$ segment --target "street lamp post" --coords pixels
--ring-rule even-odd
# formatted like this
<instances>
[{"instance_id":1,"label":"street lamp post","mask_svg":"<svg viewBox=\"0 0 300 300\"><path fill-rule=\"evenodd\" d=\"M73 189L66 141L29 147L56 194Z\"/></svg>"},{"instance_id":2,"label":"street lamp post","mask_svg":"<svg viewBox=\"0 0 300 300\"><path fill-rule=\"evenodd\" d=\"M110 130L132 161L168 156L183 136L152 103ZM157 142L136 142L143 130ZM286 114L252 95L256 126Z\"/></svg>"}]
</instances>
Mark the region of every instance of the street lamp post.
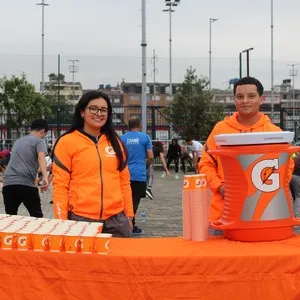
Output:
<instances>
[{"instance_id":1,"label":"street lamp post","mask_svg":"<svg viewBox=\"0 0 300 300\"><path fill-rule=\"evenodd\" d=\"M271 0L271 120L273 123L274 111L274 58L273 60L274 54L274 50L273 52L274 44L273 33L274 29L273 22L273 0Z\"/></svg>"},{"instance_id":2,"label":"street lamp post","mask_svg":"<svg viewBox=\"0 0 300 300\"><path fill-rule=\"evenodd\" d=\"M242 76L242 52L240 52L239 55L239 77L241 80Z\"/></svg>"},{"instance_id":3,"label":"street lamp post","mask_svg":"<svg viewBox=\"0 0 300 300\"><path fill-rule=\"evenodd\" d=\"M293 121L295 121L295 92L294 81L294 77L297 76L298 71L297 70L296 68L295 70L295 66L298 64L291 64L287 66L291 66L291 70L290 68L289 74L292 78L292 95L293 111Z\"/></svg>"},{"instance_id":4,"label":"street lamp post","mask_svg":"<svg viewBox=\"0 0 300 300\"><path fill-rule=\"evenodd\" d=\"M180 2L180 0L172 0L174 1L169 0L165 0L165 5L168 6L168 9L164 9L163 11L165 12L169 12L169 82L170 80L169 86L170 92L169 90L170 99L171 101L172 97L172 12L174 12L175 11L171 8L173 7L177 7Z\"/></svg>"},{"instance_id":5,"label":"street lamp post","mask_svg":"<svg viewBox=\"0 0 300 300\"><path fill-rule=\"evenodd\" d=\"M211 35L212 27L212 23L218 20L219 19L214 18L210 18L209 21L209 90L211 90L211 52L212 54L211 47Z\"/></svg>"},{"instance_id":6,"label":"street lamp post","mask_svg":"<svg viewBox=\"0 0 300 300\"><path fill-rule=\"evenodd\" d=\"M79 60L75 59L71 59L73 60L67 60L72 63L72 64L69 69L72 74L72 99L74 102L75 98L75 73L79 72L78 71L78 66L75 66L75 62L79 62Z\"/></svg>"},{"instance_id":7,"label":"street lamp post","mask_svg":"<svg viewBox=\"0 0 300 300\"><path fill-rule=\"evenodd\" d=\"M252 47L247 49L246 49L240 52L242 53L246 53L247 67L247 76L251 75L250 74L249 61L249 51L253 50L254 48ZM240 72L241 70L241 65L240 67Z\"/></svg>"},{"instance_id":8,"label":"street lamp post","mask_svg":"<svg viewBox=\"0 0 300 300\"><path fill-rule=\"evenodd\" d=\"M142 16L141 14L142 20L142 39L141 43L142 51L142 131L147 134L147 84L146 63L146 49L147 45L146 38L146 0L141 0L142 12Z\"/></svg>"},{"instance_id":9,"label":"street lamp post","mask_svg":"<svg viewBox=\"0 0 300 300\"><path fill-rule=\"evenodd\" d=\"M42 2L41 3L37 3L36 5L40 5L42 8L42 40L42 80L41 91L43 95L44 93L45 86L44 77L44 8L45 6L49 6L49 4L45 3L44 0L42 0Z\"/></svg>"}]
</instances>

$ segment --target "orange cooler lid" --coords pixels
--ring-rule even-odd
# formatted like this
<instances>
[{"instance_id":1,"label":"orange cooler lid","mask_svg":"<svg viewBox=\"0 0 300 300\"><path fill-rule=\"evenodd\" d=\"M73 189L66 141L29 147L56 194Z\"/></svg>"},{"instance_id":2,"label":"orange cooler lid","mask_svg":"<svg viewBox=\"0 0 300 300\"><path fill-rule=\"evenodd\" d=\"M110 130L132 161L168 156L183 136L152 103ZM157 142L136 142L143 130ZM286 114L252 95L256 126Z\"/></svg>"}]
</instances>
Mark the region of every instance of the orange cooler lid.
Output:
<instances>
[{"instance_id":1,"label":"orange cooler lid","mask_svg":"<svg viewBox=\"0 0 300 300\"><path fill-rule=\"evenodd\" d=\"M294 138L294 132L286 131L280 131L278 132L259 132L243 133L223 134L215 135L215 140L216 144L220 146L239 145L244 145L265 144L269 144L288 143L292 143Z\"/></svg>"}]
</instances>

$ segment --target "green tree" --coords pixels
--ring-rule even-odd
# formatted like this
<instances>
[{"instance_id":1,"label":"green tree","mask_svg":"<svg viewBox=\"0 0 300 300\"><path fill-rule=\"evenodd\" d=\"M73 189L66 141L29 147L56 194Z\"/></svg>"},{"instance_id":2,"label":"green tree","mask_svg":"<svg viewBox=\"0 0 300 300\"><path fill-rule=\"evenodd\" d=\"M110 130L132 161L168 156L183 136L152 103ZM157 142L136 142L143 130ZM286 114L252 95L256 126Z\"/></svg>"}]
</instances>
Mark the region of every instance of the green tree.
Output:
<instances>
[{"instance_id":1,"label":"green tree","mask_svg":"<svg viewBox=\"0 0 300 300\"><path fill-rule=\"evenodd\" d=\"M6 115L6 124L8 128L16 128L18 133L21 127L28 126L34 119L41 118L47 118L51 113L50 103L39 93L35 91L34 85L28 82L24 73L20 77L16 76L12 76L11 78L4 77L0 78L0 110L3 115L7 114Z\"/></svg>"},{"instance_id":2,"label":"green tree","mask_svg":"<svg viewBox=\"0 0 300 300\"><path fill-rule=\"evenodd\" d=\"M219 121L224 118L224 111L225 107L221 104L215 103L213 100L213 93L207 90L208 82L206 78L198 78L196 74L196 70L190 67L186 73L184 81L180 86L173 99L165 110L169 121L173 126L174 130L183 138L190 138L200 140L206 140L214 125Z\"/></svg>"}]
</instances>

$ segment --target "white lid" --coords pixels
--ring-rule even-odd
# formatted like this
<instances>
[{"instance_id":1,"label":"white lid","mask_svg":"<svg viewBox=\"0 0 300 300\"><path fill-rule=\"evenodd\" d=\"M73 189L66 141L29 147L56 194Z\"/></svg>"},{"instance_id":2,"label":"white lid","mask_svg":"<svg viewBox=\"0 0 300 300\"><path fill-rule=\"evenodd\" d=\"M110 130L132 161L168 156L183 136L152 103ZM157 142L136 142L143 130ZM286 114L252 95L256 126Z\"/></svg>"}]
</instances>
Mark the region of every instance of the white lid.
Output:
<instances>
[{"instance_id":1,"label":"white lid","mask_svg":"<svg viewBox=\"0 0 300 300\"><path fill-rule=\"evenodd\" d=\"M294 132L286 131L281 131L277 132L261 132L241 133L223 134L215 135L214 137L216 144L220 146L225 145L245 145L266 144L289 143L293 142L294 136Z\"/></svg>"}]
</instances>

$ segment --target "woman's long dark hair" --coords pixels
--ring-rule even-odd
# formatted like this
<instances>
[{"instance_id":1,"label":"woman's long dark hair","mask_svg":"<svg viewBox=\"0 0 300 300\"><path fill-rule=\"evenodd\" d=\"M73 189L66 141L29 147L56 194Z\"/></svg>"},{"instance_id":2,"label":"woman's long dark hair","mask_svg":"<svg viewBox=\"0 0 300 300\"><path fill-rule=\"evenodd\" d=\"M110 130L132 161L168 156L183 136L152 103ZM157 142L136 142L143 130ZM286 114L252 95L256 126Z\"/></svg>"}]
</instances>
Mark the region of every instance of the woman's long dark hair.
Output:
<instances>
[{"instance_id":1,"label":"woman's long dark hair","mask_svg":"<svg viewBox=\"0 0 300 300\"><path fill-rule=\"evenodd\" d=\"M108 113L107 120L105 124L101 129L101 133L106 135L109 142L113 148L119 161L118 169L121 171L124 169L127 164L127 154L125 146L122 143L119 137L115 131L113 127L112 120L112 108L111 103L109 97L105 93L98 91L91 91L84 94L80 99L76 106L74 115L73 120L71 125L65 133L59 137L54 146L52 153L54 154L56 146L62 136L69 134L74 131L83 129L84 124L84 120L81 116L81 111L85 109L88 105L90 101L101 98L105 100L107 104L108 108ZM122 151L120 144L122 144L125 152L125 157L123 156Z\"/></svg>"}]
</instances>

